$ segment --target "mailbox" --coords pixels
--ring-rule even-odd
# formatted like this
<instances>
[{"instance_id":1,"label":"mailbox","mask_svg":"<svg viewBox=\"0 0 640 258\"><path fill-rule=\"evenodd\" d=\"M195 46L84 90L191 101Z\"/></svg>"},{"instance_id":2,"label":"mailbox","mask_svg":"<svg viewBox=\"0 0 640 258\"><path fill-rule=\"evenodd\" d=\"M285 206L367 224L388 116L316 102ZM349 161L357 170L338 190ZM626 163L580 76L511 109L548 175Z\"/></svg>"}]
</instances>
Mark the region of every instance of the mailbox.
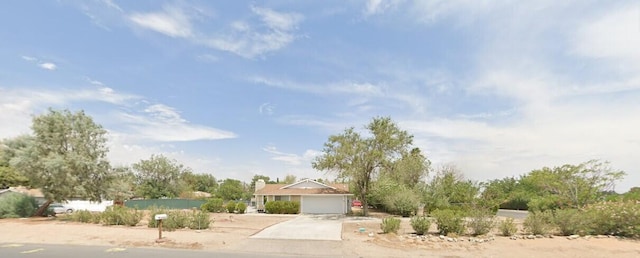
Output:
<instances>
[{"instance_id":1,"label":"mailbox","mask_svg":"<svg viewBox=\"0 0 640 258\"><path fill-rule=\"evenodd\" d=\"M155 220L164 220L168 218L168 215L166 214L156 214L155 216Z\"/></svg>"}]
</instances>

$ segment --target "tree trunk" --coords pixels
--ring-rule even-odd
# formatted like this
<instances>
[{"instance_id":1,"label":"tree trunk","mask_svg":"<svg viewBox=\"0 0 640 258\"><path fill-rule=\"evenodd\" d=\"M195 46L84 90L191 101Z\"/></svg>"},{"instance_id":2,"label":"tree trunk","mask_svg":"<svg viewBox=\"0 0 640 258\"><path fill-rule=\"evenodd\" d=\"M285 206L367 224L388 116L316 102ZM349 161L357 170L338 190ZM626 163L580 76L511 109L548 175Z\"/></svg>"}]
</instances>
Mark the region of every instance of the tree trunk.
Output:
<instances>
[{"instance_id":1,"label":"tree trunk","mask_svg":"<svg viewBox=\"0 0 640 258\"><path fill-rule=\"evenodd\" d=\"M49 206L54 201L48 200L38 208L33 215L33 217L42 217Z\"/></svg>"}]
</instances>

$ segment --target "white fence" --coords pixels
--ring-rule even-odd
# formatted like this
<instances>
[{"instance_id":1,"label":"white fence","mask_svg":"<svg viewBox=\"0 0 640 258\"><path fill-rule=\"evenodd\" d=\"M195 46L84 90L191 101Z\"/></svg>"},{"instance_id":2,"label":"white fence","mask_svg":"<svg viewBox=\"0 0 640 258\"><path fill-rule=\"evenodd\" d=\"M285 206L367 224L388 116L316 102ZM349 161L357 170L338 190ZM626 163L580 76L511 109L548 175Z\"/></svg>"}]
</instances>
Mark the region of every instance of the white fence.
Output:
<instances>
[{"instance_id":1,"label":"white fence","mask_svg":"<svg viewBox=\"0 0 640 258\"><path fill-rule=\"evenodd\" d=\"M78 200L74 200L72 201L68 201L66 205L74 209L75 210L86 210L96 212L103 212L109 206L113 205L113 201L107 201L97 202Z\"/></svg>"}]
</instances>

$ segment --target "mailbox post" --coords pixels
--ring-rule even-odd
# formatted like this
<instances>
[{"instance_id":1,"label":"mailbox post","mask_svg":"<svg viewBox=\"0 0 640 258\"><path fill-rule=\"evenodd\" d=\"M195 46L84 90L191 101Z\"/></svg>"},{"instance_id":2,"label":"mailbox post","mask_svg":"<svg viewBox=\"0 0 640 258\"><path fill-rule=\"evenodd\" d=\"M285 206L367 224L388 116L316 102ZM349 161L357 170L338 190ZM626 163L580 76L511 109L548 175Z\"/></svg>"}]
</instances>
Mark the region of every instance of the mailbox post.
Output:
<instances>
[{"instance_id":1,"label":"mailbox post","mask_svg":"<svg viewBox=\"0 0 640 258\"><path fill-rule=\"evenodd\" d=\"M161 240L162 238L162 226L163 220L167 219L168 217L168 215L166 214L156 214L155 216L155 220L158 222L159 236L158 240Z\"/></svg>"}]
</instances>

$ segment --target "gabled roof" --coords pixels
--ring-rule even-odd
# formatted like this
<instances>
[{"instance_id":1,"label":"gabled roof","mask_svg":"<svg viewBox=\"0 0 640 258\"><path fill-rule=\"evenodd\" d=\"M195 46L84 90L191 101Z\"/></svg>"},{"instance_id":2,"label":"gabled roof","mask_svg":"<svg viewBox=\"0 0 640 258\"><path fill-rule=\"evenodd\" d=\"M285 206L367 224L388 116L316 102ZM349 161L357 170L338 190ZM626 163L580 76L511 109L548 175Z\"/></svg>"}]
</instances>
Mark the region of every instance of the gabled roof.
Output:
<instances>
[{"instance_id":1,"label":"gabled roof","mask_svg":"<svg viewBox=\"0 0 640 258\"><path fill-rule=\"evenodd\" d=\"M308 180L303 180L296 183L287 185L283 184L266 184L264 188L255 191L254 195L317 195L321 194L334 195L351 195L349 192L349 188L348 184L323 184L312 180L306 179ZM301 187L306 184L310 184L314 187Z\"/></svg>"}]
</instances>

